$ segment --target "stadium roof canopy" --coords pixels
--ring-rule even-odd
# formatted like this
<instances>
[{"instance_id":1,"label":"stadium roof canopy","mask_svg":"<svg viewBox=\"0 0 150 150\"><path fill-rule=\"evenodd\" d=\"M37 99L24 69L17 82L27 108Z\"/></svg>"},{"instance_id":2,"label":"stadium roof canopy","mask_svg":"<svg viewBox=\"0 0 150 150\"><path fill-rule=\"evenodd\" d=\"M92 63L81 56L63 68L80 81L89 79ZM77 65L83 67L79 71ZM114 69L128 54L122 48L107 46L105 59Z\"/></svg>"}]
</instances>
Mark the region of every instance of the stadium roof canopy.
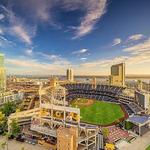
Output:
<instances>
[{"instance_id":1,"label":"stadium roof canopy","mask_svg":"<svg viewBox=\"0 0 150 150\"><path fill-rule=\"evenodd\" d=\"M142 126L146 124L150 123L150 116L145 116L147 115L142 116L138 115L135 115L130 117L129 116L128 121L133 123L139 126Z\"/></svg>"}]
</instances>

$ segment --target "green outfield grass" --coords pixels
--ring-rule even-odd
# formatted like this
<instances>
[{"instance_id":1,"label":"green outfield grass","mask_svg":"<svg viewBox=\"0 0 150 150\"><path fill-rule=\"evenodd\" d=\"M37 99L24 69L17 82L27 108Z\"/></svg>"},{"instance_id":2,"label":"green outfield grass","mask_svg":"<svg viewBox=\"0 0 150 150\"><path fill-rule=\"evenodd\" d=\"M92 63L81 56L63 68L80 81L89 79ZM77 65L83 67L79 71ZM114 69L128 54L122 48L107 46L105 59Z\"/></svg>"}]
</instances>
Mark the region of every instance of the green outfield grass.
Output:
<instances>
[{"instance_id":1,"label":"green outfield grass","mask_svg":"<svg viewBox=\"0 0 150 150\"><path fill-rule=\"evenodd\" d=\"M80 108L80 111L81 121L94 124L101 125L108 125L114 122L115 121L119 121L120 118L124 117L124 113L121 108L120 105L111 103L105 102L94 100L94 103L88 106L84 106L80 105L80 101L82 104L88 100L86 99L77 99L79 100L74 100L71 102L71 106Z\"/></svg>"}]
</instances>

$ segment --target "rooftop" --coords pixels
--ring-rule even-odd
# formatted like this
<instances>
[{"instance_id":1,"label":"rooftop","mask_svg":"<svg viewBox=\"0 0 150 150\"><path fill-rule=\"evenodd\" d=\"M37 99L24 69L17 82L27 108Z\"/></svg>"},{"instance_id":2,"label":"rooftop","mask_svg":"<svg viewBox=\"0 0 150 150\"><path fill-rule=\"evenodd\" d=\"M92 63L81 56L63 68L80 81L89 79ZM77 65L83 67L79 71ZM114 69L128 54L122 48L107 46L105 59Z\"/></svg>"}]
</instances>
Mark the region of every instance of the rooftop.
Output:
<instances>
[{"instance_id":1,"label":"rooftop","mask_svg":"<svg viewBox=\"0 0 150 150\"><path fill-rule=\"evenodd\" d=\"M136 116L132 116L128 118L129 121L137 124L146 124L144 123L150 122L150 116L145 116L147 115L143 116L135 115Z\"/></svg>"}]
</instances>

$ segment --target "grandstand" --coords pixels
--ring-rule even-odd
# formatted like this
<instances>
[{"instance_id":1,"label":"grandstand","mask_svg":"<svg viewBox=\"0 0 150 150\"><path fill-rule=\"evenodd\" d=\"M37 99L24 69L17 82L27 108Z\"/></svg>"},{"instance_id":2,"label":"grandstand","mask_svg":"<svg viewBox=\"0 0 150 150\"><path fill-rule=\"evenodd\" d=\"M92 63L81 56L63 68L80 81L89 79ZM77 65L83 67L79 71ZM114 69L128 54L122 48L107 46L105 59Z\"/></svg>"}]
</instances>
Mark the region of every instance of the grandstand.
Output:
<instances>
[{"instance_id":1,"label":"grandstand","mask_svg":"<svg viewBox=\"0 0 150 150\"><path fill-rule=\"evenodd\" d=\"M114 86L104 85L97 85L94 89L92 84L78 83L74 84L65 84L64 86L67 90L68 92L66 96L66 99L69 101L71 101L77 98L83 98L94 99L98 100L103 101L114 103L117 103L122 104L122 105L128 114L129 116L133 114L138 114L142 112L143 110L140 106L135 103L134 97L129 97L125 95L123 95L123 90L125 90L125 87Z\"/></svg>"}]
</instances>

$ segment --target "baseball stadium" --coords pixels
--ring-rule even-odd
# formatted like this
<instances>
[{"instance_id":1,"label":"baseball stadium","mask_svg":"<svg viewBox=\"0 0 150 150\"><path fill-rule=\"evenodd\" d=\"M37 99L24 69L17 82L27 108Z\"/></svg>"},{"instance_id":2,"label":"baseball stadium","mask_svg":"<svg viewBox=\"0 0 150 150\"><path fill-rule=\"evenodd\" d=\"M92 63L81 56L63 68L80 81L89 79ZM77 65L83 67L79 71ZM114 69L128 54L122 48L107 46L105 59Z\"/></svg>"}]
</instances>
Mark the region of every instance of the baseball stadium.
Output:
<instances>
[{"instance_id":1,"label":"baseball stadium","mask_svg":"<svg viewBox=\"0 0 150 150\"><path fill-rule=\"evenodd\" d=\"M109 132L109 136L107 137L108 143L114 143L122 139L126 139L133 138L128 132L127 130L121 129L118 125L127 120L136 124L133 126L134 131L140 134L146 132L147 125L145 124L139 128L138 121L143 121L150 119L143 116L133 116L143 111L143 109L135 102L133 97L124 96L123 92L125 89L124 87L105 85L99 85L80 83L65 83L60 86L58 85L54 86L42 87L39 88L39 93L40 107L28 110L15 113L9 116L8 123L9 131L11 131L11 127L10 125L13 120L17 118L18 124L23 128L22 133L28 140L33 142L32 138L29 140L28 136L34 136L38 139L45 139L43 140L36 140L37 143L46 143L46 144L50 141L49 147L53 147L53 149L58 149L65 146L64 141L69 137L73 135L74 139L74 146L80 150L94 150L98 147L97 143L101 143L104 147L102 139L102 129L107 128Z\"/></svg>"},{"instance_id":2,"label":"baseball stadium","mask_svg":"<svg viewBox=\"0 0 150 150\"><path fill-rule=\"evenodd\" d=\"M69 100L69 104L71 107L80 108L80 118L82 122L103 126L108 126L112 125L117 124L122 121L127 119L128 117L129 116L135 113L141 112L143 110L129 97L124 97L122 93L125 88L123 87L104 85L98 85L95 87L91 84L77 83L79 84L66 84L65 87L67 89L67 93L66 98L68 102Z\"/></svg>"}]
</instances>

